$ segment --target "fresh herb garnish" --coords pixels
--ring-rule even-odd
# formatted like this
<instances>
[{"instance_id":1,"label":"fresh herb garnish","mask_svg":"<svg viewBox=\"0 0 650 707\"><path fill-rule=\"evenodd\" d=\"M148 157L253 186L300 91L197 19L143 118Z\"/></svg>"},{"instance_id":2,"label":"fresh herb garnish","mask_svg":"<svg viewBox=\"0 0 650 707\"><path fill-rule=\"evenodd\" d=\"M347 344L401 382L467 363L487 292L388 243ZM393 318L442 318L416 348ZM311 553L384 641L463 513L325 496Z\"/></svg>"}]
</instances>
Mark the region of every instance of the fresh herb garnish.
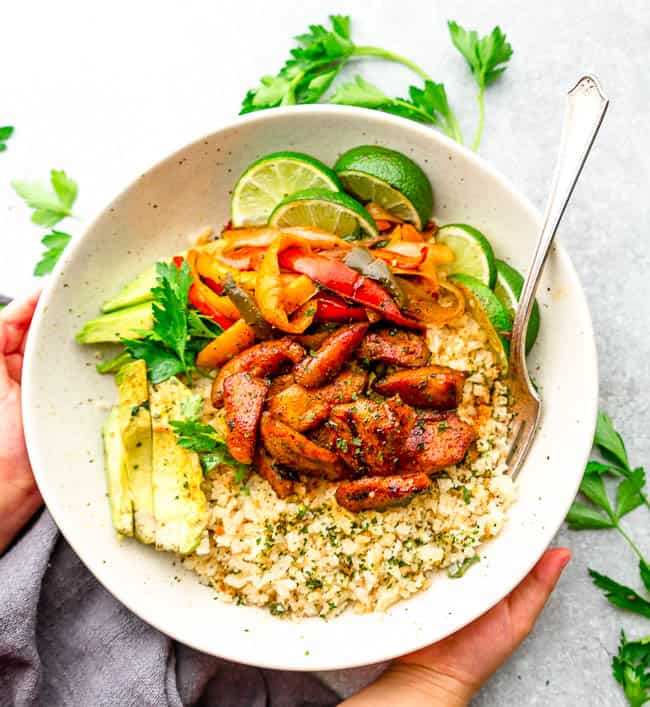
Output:
<instances>
[{"instance_id":1,"label":"fresh herb garnish","mask_svg":"<svg viewBox=\"0 0 650 707\"><path fill-rule=\"evenodd\" d=\"M623 439L606 413L599 412L594 444L610 462L588 461L579 491L590 503L574 502L567 517L570 528L577 530L615 528L638 557L639 576L646 591L650 594L650 565L628 533L620 524L622 518L642 505L650 508L647 496L644 491L645 475L643 468L631 469ZM623 632L618 656L613 659L614 678L622 685L630 705L641 706L650 699L650 677L648 671L650 664L650 638L628 643ZM588 570L595 585L602 590L609 602L621 609L650 618L650 601L634 590L593 569ZM609 497L604 480L607 476L618 479L614 504Z\"/></svg>"},{"instance_id":2,"label":"fresh herb garnish","mask_svg":"<svg viewBox=\"0 0 650 707\"><path fill-rule=\"evenodd\" d=\"M170 421L170 424L177 436L178 444L182 447L199 454L204 471L208 471L220 464L226 464L234 469L236 483L242 483L246 477L249 470L249 466L236 461L232 457L229 452L225 441L212 425L202 423L196 418L191 419Z\"/></svg>"},{"instance_id":3,"label":"fresh herb garnish","mask_svg":"<svg viewBox=\"0 0 650 707\"><path fill-rule=\"evenodd\" d=\"M65 248L72 238L72 235L60 231L54 230L42 238L41 242L45 248L40 261L36 265L34 271L34 276L43 276L50 273L54 268Z\"/></svg>"},{"instance_id":4,"label":"fresh herb garnish","mask_svg":"<svg viewBox=\"0 0 650 707\"><path fill-rule=\"evenodd\" d=\"M184 260L179 268L174 263L160 262L156 264L157 284L151 291L153 295L153 330L145 334L142 340L121 339L133 358L146 360L151 381L156 384L182 372L188 372L194 364L187 347L189 330L188 321L188 294L193 278L188 263Z\"/></svg>"},{"instance_id":5,"label":"fresh herb garnish","mask_svg":"<svg viewBox=\"0 0 650 707\"><path fill-rule=\"evenodd\" d=\"M47 227L52 227L65 218L73 215L72 208L77 197L78 189L76 182L67 176L63 170L51 170L50 175L51 190L41 182L30 182L15 180L10 183L17 193L33 211L31 220L35 223Z\"/></svg>"},{"instance_id":6,"label":"fresh herb garnish","mask_svg":"<svg viewBox=\"0 0 650 707\"><path fill-rule=\"evenodd\" d=\"M499 26L494 27L491 33L479 38L477 31L468 31L455 22L449 21L448 26L453 44L466 59L479 88L478 96L479 110L479 120L473 144L473 151L477 150L481 140L484 127L485 117L484 94L485 88L507 69L506 65L514 51Z\"/></svg>"},{"instance_id":7,"label":"fresh herb garnish","mask_svg":"<svg viewBox=\"0 0 650 707\"><path fill-rule=\"evenodd\" d=\"M6 142L12 135L14 131L14 126L2 126L0 129L0 152L5 151L7 147Z\"/></svg>"},{"instance_id":8,"label":"fresh herb garnish","mask_svg":"<svg viewBox=\"0 0 650 707\"><path fill-rule=\"evenodd\" d=\"M454 113L449 105L444 85L429 79L425 81L423 90L414 86L409 86L409 98L392 98L386 95L377 87L357 75L353 81L341 85L329 100L330 103L363 107L379 110L420 122L432 124L440 128L450 137L461 143L464 141Z\"/></svg>"},{"instance_id":9,"label":"fresh herb garnish","mask_svg":"<svg viewBox=\"0 0 650 707\"><path fill-rule=\"evenodd\" d=\"M650 637L628 643L625 633L621 631L620 643L618 653L612 660L612 668L614 677L623 687L626 697L631 707L640 707L650 701Z\"/></svg>"}]
</instances>

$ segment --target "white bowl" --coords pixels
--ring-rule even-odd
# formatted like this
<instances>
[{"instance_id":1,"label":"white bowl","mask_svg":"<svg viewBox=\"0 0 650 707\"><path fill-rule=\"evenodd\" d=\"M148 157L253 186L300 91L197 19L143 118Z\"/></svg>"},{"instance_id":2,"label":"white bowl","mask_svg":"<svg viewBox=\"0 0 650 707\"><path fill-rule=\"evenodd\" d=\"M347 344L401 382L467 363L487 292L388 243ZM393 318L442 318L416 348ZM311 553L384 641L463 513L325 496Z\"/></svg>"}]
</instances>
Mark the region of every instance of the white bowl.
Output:
<instances>
[{"instance_id":1,"label":"white bowl","mask_svg":"<svg viewBox=\"0 0 650 707\"><path fill-rule=\"evenodd\" d=\"M101 302L157 258L185 248L189 237L208 225L218 228L229 219L229 194L239 174L251 161L273 150L301 150L332 164L340 152L358 144L378 143L411 155L430 176L435 196L434 218L439 222L468 222L488 235L498 255L525 271L540 224L539 214L511 184L477 156L428 127L386 114L347 107L311 106L278 109L246 116L172 155L133 182L66 252L40 302L29 338L25 361L23 401L28 449L38 484L55 522L84 563L110 592L144 620L182 642L210 654L253 665L294 670L337 669L373 663L403 654L445 637L488 610L522 579L552 540L575 494L592 441L597 407L597 361L591 322L583 291L568 256L559 245L551 255L539 293L542 315L541 334L528 363L544 397L542 426L518 482L519 497L500 536L480 550L485 558L460 580L435 575L430 588L382 613L359 615L348 612L335 620L281 620L260 609L225 604L172 557L130 540L118 541L111 524L106 497L100 431L107 410L97 403L117 398L113 378L95 373L96 348L78 346L73 339L82 322L98 314Z\"/></svg>"}]
</instances>

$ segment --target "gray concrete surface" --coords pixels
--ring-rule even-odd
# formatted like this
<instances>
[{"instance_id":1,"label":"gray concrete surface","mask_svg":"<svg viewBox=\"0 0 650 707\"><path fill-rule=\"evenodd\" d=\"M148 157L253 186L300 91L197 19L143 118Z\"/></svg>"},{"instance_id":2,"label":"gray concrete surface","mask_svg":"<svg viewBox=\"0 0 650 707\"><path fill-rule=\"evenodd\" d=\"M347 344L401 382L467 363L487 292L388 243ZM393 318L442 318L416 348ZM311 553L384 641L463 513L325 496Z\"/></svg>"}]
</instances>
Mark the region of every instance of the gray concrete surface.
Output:
<instances>
[{"instance_id":1,"label":"gray concrete surface","mask_svg":"<svg viewBox=\"0 0 650 707\"><path fill-rule=\"evenodd\" d=\"M81 183L79 209L86 221L137 173L164 154L235 115L244 92L262 74L280 67L291 36L333 11L352 14L357 42L383 45L415 59L446 85L466 135L472 135L475 120L474 87L462 60L450 46L444 23L447 18L486 31L499 22L516 50L509 70L487 95L487 122L481 154L513 180L541 208L545 200L558 144L564 93L583 70L597 72L612 102L596 148L576 192L562 233L589 296L600 353L601 401L624 434L633 464L650 463L649 398L650 214L648 192L650 161L650 21L643 0L521 3L514 0L434 3L414 0L322 3L316 0L263 2L175 3L169 2L49 3L27 0L5 7L0 55L4 87L0 121L16 124L18 132L0 159L0 225L6 257L0 258L0 290L17 296L32 287L30 273L38 254L37 231L7 185L11 177L37 178L51 167L63 167ZM607 604L586 576L589 565L633 586L639 586L634 556L614 532L571 532L562 528L555 542L570 546L575 556L532 636L474 700L478 707L625 705L624 697L609 672L621 625L633 636L650 635L650 622L625 615ZM363 75L397 96L412 78L404 69L378 63L363 66ZM650 553L650 527L646 510L639 509L626 523L641 547ZM330 677L336 685L348 686L360 678L358 673ZM70 229L80 233L83 225L71 223Z\"/></svg>"}]
</instances>

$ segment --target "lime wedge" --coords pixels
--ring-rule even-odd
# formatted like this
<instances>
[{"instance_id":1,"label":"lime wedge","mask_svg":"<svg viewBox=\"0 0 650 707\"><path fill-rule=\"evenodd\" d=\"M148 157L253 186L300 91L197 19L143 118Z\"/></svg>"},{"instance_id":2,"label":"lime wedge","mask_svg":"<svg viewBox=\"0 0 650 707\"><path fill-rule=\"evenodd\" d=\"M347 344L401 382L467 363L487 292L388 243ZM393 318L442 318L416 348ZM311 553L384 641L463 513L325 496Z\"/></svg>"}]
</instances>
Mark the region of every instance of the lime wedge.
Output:
<instances>
[{"instance_id":1,"label":"lime wedge","mask_svg":"<svg viewBox=\"0 0 650 707\"><path fill-rule=\"evenodd\" d=\"M310 189L295 193L280 203L274 210L269 219L269 225L280 227L299 226L314 226L325 230L342 238L356 237L360 230L372 238L377 235L377 227L372 217L360 204L345 193L329 191L322 189Z\"/></svg>"},{"instance_id":2,"label":"lime wedge","mask_svg":"<svg viewBox=\"0 0 650 707\"><path fill-rule=\"evenodd\" d=\"M458 273L450 276L449 279L456 284L460 285L467 299L468 310L487 334L490 345L497 356L499 366L504 376L508 370L509 348L509 337L512 327L512 318L506 307L487 286L475 278L465 274Z\"/></svg>"},{"instance_id":3,"label":"lime wedge","mask_svg":"<svg viewBox=\"0 0 650 707\"><path fill-rule=\"evenodd\" d=\"M449 246L455 252L455 260L450 264L443 267L444 271L448 274L461 273L474 277L488 287L493 288L496 281L497 273L494 252L488 240L480 231L466 224L450 224L439 228L436 237L436 242Z\"/></svg>"},{"instance_id":4,"label":"lime wedge","mask_svg":"<svg viewBox=\"0 0 650 707\"><path fill-rule=\"evenodd\" d=\"M391 213L403 220L413 224L418 230L422 230L431 217L433 205L433 194L429 179L423 171L413 160L399 152L378 146L360 146L347 151L339 157L334 167L346 191L364 203L374 201Z\"/></svg>"},{"instance_id":5,"label":"lime wedge","mask_svg":"<svg viewBox=\"0 0 650 707\"><path fill-rule=\"evenodd\" d=\"M495 294L508 310L512 318L514 318L518 303L524 283L524 277L516 270L505 262L500 260L496 260L497 276L497 280L494 289ZM540 325L540 307L535 300L529 321L526 337L526 352L529 353L533 346L538 336Z\"/></svg>"},{"instance_id":6,"label":"lime wedge","mask_svg":"<svg viewBox=\"0 0 650 707\"><path fill-rule=\"evenodd\" d=\"M275 207L282 201L295 192L310 188L322 188L336 191L341 189L340 181L334 171L316 159L305 154L292 152L277 152L265 156L250 165L240 177L233 191L231 203L231 220L234 227L258 225L264 225Z\"/></svg>"}]
</instances>

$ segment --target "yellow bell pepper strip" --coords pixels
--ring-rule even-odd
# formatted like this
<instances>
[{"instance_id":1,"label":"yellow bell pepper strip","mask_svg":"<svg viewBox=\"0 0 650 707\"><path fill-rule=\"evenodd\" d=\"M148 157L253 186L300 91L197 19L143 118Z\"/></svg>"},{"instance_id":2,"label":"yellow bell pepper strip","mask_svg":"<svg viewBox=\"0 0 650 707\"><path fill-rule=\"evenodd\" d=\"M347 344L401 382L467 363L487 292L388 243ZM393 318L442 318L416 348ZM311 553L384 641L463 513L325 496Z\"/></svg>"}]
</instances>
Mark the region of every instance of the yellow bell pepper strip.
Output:
<instances>
[{"instance_id":1,"label":"yellow bell pepper strip","mask_svg":"<svg viewBox=\"0 0 650 707\"><path fill-rule=\"evenodd\" d=\"M425 286L405 277L398 277L401 286L404 290L409 300L409 304L406 310L409 315L428 324L441 325L458 317L463 314L465 307L465 299L461 290L445 280L440 282L440 289L452 300L449 306L444 306L439 303L436 297L432 296Z\"/></svg>"},{"instance_id":2,"label":"yellow bell pepper strip","mask_svg":"<svg viewBox=\"0 0 650 707\"><path fill-rule=\"evenodd\" d=\"M207 252L199 252L196 262L196 268L198 275L219 284L223 281L228 273L231 274L236 283L248 290L255 289L256 273L252 271L242 271L225 265L221 263L211 254Z\"/></svg>"},{"instance_id":3,"label":"yellow bell pepper strip","mask_svg":"<svg viewBox=\"0 0 650 707\"><path fill-rule=\"evenodd\" d=\"M233 357L250 347L255 341L255 335L253 330L243 319L239 319L203 348L198 354L196 360L196 365L200 367L211 368L221 367Z\"/></svg>"},{"instance_id":4,"label":"yellow bell pepper strip","mask_svg":"<svg viewBox=\"0 0 650 707\"><path fill-rule=\"evenodd\" d=\"M267 249L258 269L255 290L255 297L259 308L267 322L287 333L302 333L313 322L316 312L316 307L306 303L301 306L292 320L289 320L288 313L284 306L283 299L283 287L278 256L282 250L293 245L312 245L299 236L288 233L280 233ZM337 246L340 239L333 237L329 241L329 247Z\"/></svg>"},{"instance_id":5,"label":"yellow bell pepper strip","mask_svg":"<svg viewBox=\"0 0 650 707\"><path fill-rule=\"evenodd\" d=\"M318 293L319 289L312 280L305 275L299 275L294 277L285 284L283 282L282 295L283 305L288 313L292 313Z\"/></svg>"},{"instance_id":6,"label":"yellow bell pepper strip","mask_svg":"<svg viewBox=\"0 0 650 707\"><path fill-rule=\"evenodd\" d=\"M268 247L282 234L300 238L303 245L318 249L329 249L333 247L350 247L349 243L322 229L311 227L296 226L283 228L265 227L233 229L224 231L220 240L215 242L213 249L214 254L226 253L245 246L256 247Z\"/></svg>"}]
</instances>

